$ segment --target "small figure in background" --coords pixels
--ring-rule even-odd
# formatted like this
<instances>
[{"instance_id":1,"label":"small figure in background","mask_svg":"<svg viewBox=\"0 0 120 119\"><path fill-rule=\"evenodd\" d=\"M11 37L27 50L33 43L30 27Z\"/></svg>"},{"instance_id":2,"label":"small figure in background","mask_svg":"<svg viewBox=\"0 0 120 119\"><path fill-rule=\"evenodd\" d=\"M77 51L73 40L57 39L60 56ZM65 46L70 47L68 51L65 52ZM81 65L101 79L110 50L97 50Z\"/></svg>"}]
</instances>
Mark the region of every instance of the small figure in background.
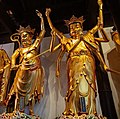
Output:
<instances>
[{"instance_id":1,"label":"small figure in background","mask_svg":"<svg viewBox=\"0 0 120 119\"><path fill-rule=\"evenodd\" d=\"M117 52L120 53L120 37L118 32L114 26L112 30L114 31L111 32L112 40L114 41L116 48Z\"/></svg>"},{"instance_id":2,"label":"small figure in background","mask_svg":"<svg viewBox=\"0 0 120 119\"><path fill-rule=\"evenodd\" d=\"M5 93L7 93L7 89L8 83L10 76L10 62L11 62L5 50L4 49L0 49L0 104L3 104L7 94Z\"/></svg>"},{"instance_id":3,"label":"small figure in background","mask_svg":"<svg viewBox=\"0 0 120 119\"><path fill-rule=\"evenodd\" d=\"M5 100L8 92L8 85L10 77L10 64L11 62L5 50L4 49L0 49L0 114L6 111L6 108L4 104L5 104Z\"/></svg>"}]
</instances>

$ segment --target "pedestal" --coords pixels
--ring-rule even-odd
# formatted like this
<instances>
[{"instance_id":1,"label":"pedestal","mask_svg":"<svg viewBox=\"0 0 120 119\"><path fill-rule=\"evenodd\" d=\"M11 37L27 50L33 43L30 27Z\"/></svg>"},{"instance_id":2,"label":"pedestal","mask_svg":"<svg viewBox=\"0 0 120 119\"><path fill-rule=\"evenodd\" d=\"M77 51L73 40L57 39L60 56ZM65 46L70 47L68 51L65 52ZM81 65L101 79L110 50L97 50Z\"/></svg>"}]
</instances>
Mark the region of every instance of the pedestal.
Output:
<instances>
[{"instance_id":1,"label":"pedestal","mask_svg":"<svg viewBox=\"0 0 120 119\"><path fill-rule=\"evenodd\" d=\"M40 117L35 115L28 115L24 113L18 112L20 111L15 111L11 113L4 113L0 115L0 119L40 119Z\"/></svg>"},{"instance_id":2,"label":"pedestal","mask_svg":"<svg viewBox=\"0 0 120 119\"><path fill-rule=\"evenodd\" d=\"M92 114L90 115L83 114L79 116L67 116L63 115L60 117L55 118L57 119L106 119L108 118L101 116L103 115L96 116Z\"/></svg>"}]
</instances>

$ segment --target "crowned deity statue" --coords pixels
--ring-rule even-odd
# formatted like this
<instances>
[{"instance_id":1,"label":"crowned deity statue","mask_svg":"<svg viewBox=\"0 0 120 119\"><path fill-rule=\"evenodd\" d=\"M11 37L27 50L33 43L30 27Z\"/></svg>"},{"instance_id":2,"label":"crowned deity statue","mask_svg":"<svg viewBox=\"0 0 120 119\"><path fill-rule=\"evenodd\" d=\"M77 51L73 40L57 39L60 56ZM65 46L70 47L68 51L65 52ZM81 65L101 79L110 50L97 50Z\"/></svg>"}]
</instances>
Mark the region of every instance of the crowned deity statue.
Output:
<instances>
[{"instance_id":1,"label":"crowned deity statue","mask_svg":"<svg viewBox=\"0 0 120 119\"><path fill-rule=\"evenodd\" d=\"M102 0L98 0L99 9L98 24L86 33L83 33L83 24L84 20L82 16L78 18L73 15L71 19L69 20L65 20L66 23L69 28L70 34L71 37L69 38L55 28L53 25L49 15L50 15L51 9L49 8L46 9L46 15L50 28L51 28L52 38L50 46L50 51L53 52L59 49L61 49L59 54L57 60L56 76L58 77L60 74L60 62L65 52L68 54L67 57L67 76L68 84L67 93L65 99L65 109L63 113L64 117L70 118L71 116L74 117L78 117L82 115L83 114L89 115L90 114L96 115L97 114L96 107L96 100L95 102L96 96L96 82L95 84L96 77L95 68L96 70L95 61L95 55L99 60L101 65L105 70L109 70L109 69L105 63L99 51L99 42L109 42L108 38L105 33L103 27L103 18L102 7L103 5ZM102 38L98 38L94 37L94 35L99 29L103 37ZM59 40L59 44L55 46L55 40L57 36Z\"/></svg>"},{"instance_id":2,"label":"crowned deity statue","mask_svg":"<svg viewBox=\"0 0 120 119\"><path fill-rule=\"evenodd\" d=\"M8 104L9 100L10 100L12 95L15 95L15 102L14 111L20 111L24 112L25 106L28 105L29 107L29 113L30 115L34 114L33 109L35 102L36 101L40 101L41 94L42 96L43 94L43 81L44 71L42 65L41 67L41 62L39 57L38 56L38 50L42 40L45 34L44 21L41 13L37 10L36 11L37 15L40 17L41 21L41 30L39 34L35 39L34 42L32 42L35 29L31 29L31 27L30 26L24 27L20 26L19 30L16 30L19 32L14 34L11 37L13 41L14 41L19 38L20 38L21 42L21 47L20 47L17 49L15 51L12 56L11 61L11 70L17 70L16 77L15 75L14 81L12 85L6 101L6 104ZM19 64L16 64L16 60L19 56Z\"/></svg>"}]
</instances>

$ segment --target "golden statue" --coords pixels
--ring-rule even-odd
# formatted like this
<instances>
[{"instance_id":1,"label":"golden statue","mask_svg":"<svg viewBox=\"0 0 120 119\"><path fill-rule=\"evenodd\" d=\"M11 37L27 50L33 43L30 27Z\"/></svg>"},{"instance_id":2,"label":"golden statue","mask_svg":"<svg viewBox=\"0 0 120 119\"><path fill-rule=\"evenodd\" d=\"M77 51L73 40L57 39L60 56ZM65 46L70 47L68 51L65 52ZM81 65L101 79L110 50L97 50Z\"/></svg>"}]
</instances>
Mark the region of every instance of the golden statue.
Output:
<instances>
[{"instance_id":1,"label":"golden statue","mask_svg":"<svg viewBox=\"0 0 120 119\"><path fill-rule=\"evenodd\" d=\"M16 98L15 97L15 102L14 111L24 111L24 107L27 105L29 105L29 110L30 114L33 114L33 107L36 100L40 101L40 95L44 94L43 93L43 76L44 74L39 57L37 57L38 51L38 49L43 38L45 34L44 21L41 13L37 10L36 11L37 15L41 18L41 30L40 34L36 37L35 41L32 44L32 40L34 33L35 30L30 28L30 26L25 27L25 28L21 26L20 27L18 31L18 34L13 35L15 39L15 40L20 37L18 37L19 34L21 38L21 42L23 47L21 47L16 50L15 51L12 56L11 65L11 69L15 70L16 68L17 70L17 72L12 86L8 95L9 95L6 102L8 104L9 101L12 95L15 94ZM16 65L16 59L20 56L19 65Z\"/></svg>"},{"instance_id":2,"label":"golden statue","mask_svg":"<svg viewBox=\"0 0 120 119\"><path fill-rule=\"evenodd\" d=\"M4 101L6 97L8 83L10 76L10 60L5 50L4 49L0 49L0 104L2 104L3 106L4 102Z\"/></svg>"},{"instance_id":3,"label":"golden statue","mask_svg":"<svg viewBox=\"0 0 120 119\"><path fill-rule=\"evenodd\" d=\"M60 62L65 52L69 53L68 54L67 61L67 69L68 83L68 87L67 94L65 99L66 103L66 106L63 114L69 117L69 115L75 116L77 117L82 114L96 114L96 104L95 100L96 96L96 91L95 78L96 80L95 71L95 62L94 55L96 55L100 61L101 65L105 70L109 70L109 69L105 63L99 51L99 46L98 42L107 42L109 41L103 29L103 21L102 8L103 4L101 0L98 0L99 9L99 13L98 22L96 26L87 32L88 33L83 34L83 28L82 23L84 22L83 17L76 18L74 15L70 20L65 20L65 21L69 28L70 32L70 39L65 36L54 27L52 23L49 15L51 11L50 7L46 9L46 15L50 28L51 28L52 38L50 46L50 51L53 52L61 48L57 61L57 66L56 73L57 77L59 76L60 72ZM101 33L103 37L104 38L95 38L94 35L99 29ZM55 46L54 45L56 35L59 39L59 44Z\"/></svg>"}]
</instances>

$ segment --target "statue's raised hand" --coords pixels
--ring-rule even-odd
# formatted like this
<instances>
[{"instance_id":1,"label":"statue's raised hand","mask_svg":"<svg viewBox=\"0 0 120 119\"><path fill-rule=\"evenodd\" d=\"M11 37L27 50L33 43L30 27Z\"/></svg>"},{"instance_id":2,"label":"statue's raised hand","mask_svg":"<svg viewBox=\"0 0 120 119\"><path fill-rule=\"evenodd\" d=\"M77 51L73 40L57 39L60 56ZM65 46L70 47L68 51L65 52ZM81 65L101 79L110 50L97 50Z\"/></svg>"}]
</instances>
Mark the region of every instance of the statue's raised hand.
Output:
<instances>
[{"instance_id":1,"label":"statue's raised hand","mask_svg":"<svg viewBox=\"0 0 120 119\"><path fill-rule=\"evenodd\" d=\"M49 15L51 11L51 9L50 8L46 8L46 10L45 15L48 16L49 16Z\"/></svg>"},{"instance_id":2,"label":"statue's raised hand","mask_svg":"<svg viewBox=\"0 0 120 119\"><path fill-rule=\"evenodd\" d=\"M98 4L100 7L103 3L102 2L102 0L98 0Z\"/></svg>"},{"instance_id":3,"label":"statue's raised hand","mask_svg":"<svg viewBox=\"0 0 120 119\"><path fill-rule=\"evenodd\" d=\"M42 18L42 13L40 13L37 9L36 11L37 15L41 18Z\"/></svg>"}]
</instances>

